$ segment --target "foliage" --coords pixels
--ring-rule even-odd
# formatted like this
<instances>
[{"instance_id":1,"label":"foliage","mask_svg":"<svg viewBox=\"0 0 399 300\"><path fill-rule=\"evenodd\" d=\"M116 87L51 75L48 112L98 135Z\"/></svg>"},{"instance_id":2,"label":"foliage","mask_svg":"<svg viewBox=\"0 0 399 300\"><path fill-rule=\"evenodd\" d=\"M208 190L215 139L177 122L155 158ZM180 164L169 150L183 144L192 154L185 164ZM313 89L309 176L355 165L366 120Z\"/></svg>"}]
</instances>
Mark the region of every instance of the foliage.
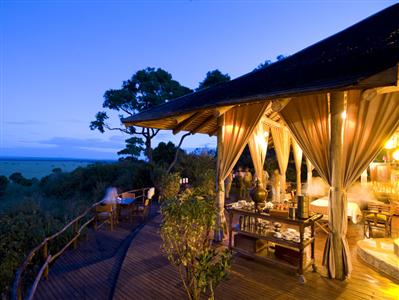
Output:
<instances>
[{"instance_id":1,"label":"foliage","mask_svg":"<svg viewBox=\"0 0 399 300\"><path fill-rule=\"evenodd\" d=\"M20 266L28 251L41 242L47 236L53 232L61 228L62 221L42 212L37 204L31 200L26 200L11 210L0 215L0 280L0 298L7 298L12 283L15 270Z\"/></svg>"},{"instance_id":2,"label":"foliage","mask_svg":"<svg viewBox=\"0 0 399 300\"><path fill-rule=\"evenodd\" d=\"M180 151L180 155L181 154L185 152L182 150L178 150L176 146L171 142L166 143L162 142L160 142L157 147L153 149L153 159L156 164L163 167L166 167L170 165L174 159L176 151Z\"/></svg>"},{"instance_id":3,"label":"foliage","mask_svg":"<svg viewBox=\"0 0 399 300\"><path fill-rule=\"evenodd\" d=\"M205 79L201 82L199 83L199 87L195 90L201 90L207 88L208 88L217 84L230 81L231 80L230 76L226 73L227 74L220 73L222 72L217 69L212 71L207 72Z\"/></svg>"},{"instance_id":4,"label":"foliage","mask_svg":"<svg viewBox=\"0 0 399 300\"><path fill-rule=\"evenodd\" d=\"M163 172L159 177L159 182L157 185L159 189L160 193L160 196L162 200L171 200L176 198L180 190L180 180L181 178L179 173L169 173Z\"/></svg>"},{"instance_id":5,"label":"foliage","mask_svg":"<svg viewBox=\"0 0 399 300\"><path fill-rule=\"evenodd\" d=\"M257 66L254 70L254 71L258 70L263 69L271 65L276 62L283 60L288 57L286 56L281 54L276 57L276 61L274 62L273 62L270 60L264 60L266 61L262 63Z\"/></svg>"},{"instance_id":6,"label":"foliage","mask_svg":"<svg viewBox=\"0 0 399 300\"><path fill-rule=\"evenodd\" d=\"M5 176L0 176L0 197L4 194L8 185L9 181L7 177Z\"/></svg>"},{"instance_id":7,"label":"foliage","mask_svg":"<svg viewBox=\"0 0 399 300\"><path fill-rule=\"evenodd\" d=\"M175 171L180 173L183 178L188 178L191 186L195 187L199 187L203 186L203 183L206 177L212 176L216 179L216 160L215 156L205 153L200 154L196 155L196 154L191 153L181 155L179 162L174 169Z\"/></svg>"},{"instance_id":8,"label":"foliage","mask_svg":"<svg viewBox=\"0 0 399 300\"><path fill-rule=\"evenodd\" d=\"M129 158L134 159L138 159L141 153L144 149L143 147L144 143L142 139L137 137L132 137L128 139L126 139L126 148L116 153L121 156L126 156Z\"/></svg>"},{"instance_id":9,"label":"foliage","mask_svg":"<svg viewBox=\"0 0 399 300\"><path fill-rule=\"evenodd\" d=\"M138 71L128 80L123 82L121 89L110 89L105 92L104 97L103 107L112 111L116 111L120 113L119 118L122 119L142 111L164 103L191 92L189 88L180 85L180 83L173 79L171 74L160 68L148 68ZM130 134L138 135L139 139L144 138L146 154L150 162L152 162L151 140L155 137L159 130L155 130L150 128L143 128L139 130L133 126L126 129L123 127L112 127L107 122L109 117L106 111L96 113L95 120L90 123L90 129L94 130L98 130L103 133L106 130L116 130Z\"/></svg>"},{"instance_id":10,"label":"foliage","mask_svg":"<svg viewBox=\"0 0 399 300\"><path fill-rule=\"evenodd\" d=\"M102 164L98 163L83 167L78 168L72 172L68 173L53 173L43 178L40 182L40 186L44 194L62 199L72 199L80 197L85 197L92 202L100 199L102 196L106 187L110 186L114 186L122 190L127 190L136 187L151 186L150 166L144 162L140 161L135 161L125 160L114 163Z\"/></svg>"},{"instance_id":11,"label":"foliage","mask_svg":"<svg viewBox=\"0 0 399 300\"><path fill-rule=\"evenodd\" d=\"M163 240L162 248L167 255L169 262L177 268L181 280L187 295L188 299L200 299L201 294L208 294L210 299L214 299L214 289L222 279L226 277L228 269L230 265L231 255L228 250L215 249L212 245L210 238L210 234L215 228L216 214L215 203L211 199L202 197L195 191L187 190L178 197L163 202L162 209L163 222L161 226L161 236Z\"/></svg>"},{"instance_id":12,"label":"foliage","mask_svg":"<svg viewBox=\"0 0 399 300\"><path fill-rule=\"evenodd\" d=\"M128 190L138 187L151 186L150 168L149 164L141 161L132 161L128 160L114 163L102 164L98 163L78 168L70 173L55 169L51 174L45 177L39 182L32 181L32 186L22 186L16 182L9 183L2 203L11 203L12 207L7 209L0 209L0 289L5 294L0 294L0 298L7 298L8 294L16 269L30 250L41 242L47 236L57 231L69 221L78 215L94 202L99 201L104 194L106 187L115 186L122 190ZM51 244L53 250L65 244L68 235L64 235ZM18 181L19 176L14 176Z\"/></svg>"},{"instance_id":13,"label":"foliage","mask_svg":"<svg viewBox=\"0 0 399 300\"><path fill-rule=\"evenodd\" d=\"M16 172L12 174L9 177L10 180L15 183L24 186L31 186L33 184L34 180L34 179L29 180L24 177L23 176L20 172Z\"/></svg>"}]
</instances>

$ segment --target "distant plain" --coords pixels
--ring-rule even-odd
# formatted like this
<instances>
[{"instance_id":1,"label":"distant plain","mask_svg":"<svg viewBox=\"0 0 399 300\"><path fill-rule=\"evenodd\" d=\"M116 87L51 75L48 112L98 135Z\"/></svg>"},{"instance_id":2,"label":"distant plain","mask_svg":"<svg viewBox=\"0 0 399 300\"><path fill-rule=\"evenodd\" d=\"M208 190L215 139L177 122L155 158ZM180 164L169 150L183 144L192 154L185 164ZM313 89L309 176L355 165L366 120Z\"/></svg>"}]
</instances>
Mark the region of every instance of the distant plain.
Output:
<instances>
[{"instance_id":1,"label":"distant plain","mask_svg":"<svg viewBox=\"0 0 399 300\"><path fill-rule=\"evenodd\" d=\"M35 177L39 179L51 173L53 169L60 168L64 172L69 172L79 167L83 167L96 162L95 160L73 159L56 159L34 158L0 158L0 174L8 177L12 174L16 172L20 172L24 177L29 179Z\"/></svg>"}]
</instances>

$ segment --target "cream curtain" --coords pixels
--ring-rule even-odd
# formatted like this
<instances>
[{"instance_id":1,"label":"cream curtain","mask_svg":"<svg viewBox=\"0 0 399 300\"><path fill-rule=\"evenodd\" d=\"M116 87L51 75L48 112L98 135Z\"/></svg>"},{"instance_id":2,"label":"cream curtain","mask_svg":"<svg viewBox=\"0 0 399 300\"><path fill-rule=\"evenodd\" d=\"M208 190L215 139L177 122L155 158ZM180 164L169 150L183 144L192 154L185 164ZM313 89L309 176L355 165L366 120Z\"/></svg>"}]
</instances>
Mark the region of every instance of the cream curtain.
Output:
<instances>
[{"instance_id":1,"label":"cream curtain","mask_svg":"<svg viewBox=\"0 0 399 300\"><path fill-rule=\"evenodd\" d=\"M314 168L314 167L311 162L308 158L306 158L307 174L307 188L308 190L312 183L312 172Z\"/></svg>"},{"instance_id":2,"label":"cream curtain","mask_svg":"<svg viewBox=\"0 0 399 300\"><path fill-rule=\"evenodd\" d=\"M233 107L222 116L219 118L218 123L219 128L218 135L217 164L217 179L218 183L217 188L217 200L218 212L217 225L218 229L215 235L215 239L218 241L222 240L223 236L224 214L224 181L228 175L233 169L248 141L263 115L268 104L268 102L265 102Z\"/></svg>"},{"instance_id":3,"label":"cream curtain","mask_svg":"<svg viewBox=\"0 0 399 300\"><path fill-rule=\"evenodd\" d=\"M296 171L296 178L297 190L296 188L297 195L298 195L302 194L301 185L301 169L303 153L302 149L300 147L293 137L292 139L292 142L294 158Z\"/></svg>"},{"instance_id":4,"label":"cream curtain","mask_svg":"<svg viewBox=\"0 0 399 300\"><path fill-rule=\"evenodd\" d=\"M268 142L269 134L269 130L268 126L264 125L262 118L259 123L256 127L253 133L249 139L248 144L251 156L254 166L257 179L261 182L264 188L265 186L265 178L263 169L266 157Z\"/></svg>"},{"instance_id":5,"label":"cream curtain","mask_svg":"<svg viewBox=\"0 0 399 300\"><path fill-rule=\"evenodd\" d=\"M342 278L348 276L352 269L348 244L346 239L347 225L347 206L346 191L350 186L360 175L381 149L385 142L394 132L399 125L399 93L381 94L368 95L368 99L363 99L361 91L351 91L347 93L346 116L343 131L343 157L341 172L343 187L335 187L335 191L330 191L329 204L329 221L330 233L326 243L323 263L327 265L330 277L335 278ZM327 95L317 95L298 98L288 104L280 113L306 155L322 177L331 185L331 173L330 142L331 138L330 133L329 105ZM333 249L342 246L343 265L337 267ZM337 240L337 236L343 245L334 245L333 240ZM333 203L333 199L339 200Z\"/></svg>"},{"instance_id":6,"label":"cream curtain","mask_svg":"<svg viewBox=\"0 0 399 300\"><path fill-rule=\"evenodd\" d=\"M274 144L280 172L281 176L281 193L285 195L286 187L286 172L288 164L290 151L290 134L287 128L283 126L279 127L271 127L271 131Z\"/></svg>"}]
</instances>

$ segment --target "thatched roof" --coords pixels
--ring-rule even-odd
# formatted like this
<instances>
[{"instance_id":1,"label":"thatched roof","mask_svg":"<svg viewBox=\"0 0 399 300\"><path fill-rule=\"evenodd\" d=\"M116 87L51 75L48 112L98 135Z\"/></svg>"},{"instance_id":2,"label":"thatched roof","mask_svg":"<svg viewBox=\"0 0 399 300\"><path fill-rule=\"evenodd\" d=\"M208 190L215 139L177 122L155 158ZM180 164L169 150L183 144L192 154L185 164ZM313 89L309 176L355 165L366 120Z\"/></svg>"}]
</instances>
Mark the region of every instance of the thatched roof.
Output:
<instances>
[{"instance_id":1,"label":"thatched roof","mask_svg":"<svg viewBox=\"0 0 399 300\"><path fill-rule=\"evenodd\" d=\"M399 3L384 10L281 61L275 63L263 69L251 72L234 80L200 91L192 93L123 120L126 126L139 126L166 129L185 130L212 134L216 127L216 117L225 111L227 106L233 106L238 104L293 97L305 94L319 93L325 91L361 88L370 88L397 84L397 68L399 60ZM380 73L389 70L390 72Z\"/></svg>"}]
</instances>

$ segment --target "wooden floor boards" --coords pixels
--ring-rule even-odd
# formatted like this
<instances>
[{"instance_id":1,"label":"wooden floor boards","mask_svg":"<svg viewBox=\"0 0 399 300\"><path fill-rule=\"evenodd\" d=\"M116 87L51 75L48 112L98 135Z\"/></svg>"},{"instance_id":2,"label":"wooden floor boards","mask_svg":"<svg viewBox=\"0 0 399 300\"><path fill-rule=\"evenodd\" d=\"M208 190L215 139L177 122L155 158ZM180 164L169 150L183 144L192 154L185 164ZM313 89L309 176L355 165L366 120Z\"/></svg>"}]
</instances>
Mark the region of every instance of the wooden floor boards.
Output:
<instances>
[{"instance_id":1,"label":"wooden floor boards","mask_svg":"<svg viewBox=\"0 0 399 300\"><path fill-rule=\"evenodd\" d=\"M132 239L127 240L132 233L132 228L117 228L113 233L107 230L91 233L87 242L82 242L76 250L69 250L67 254L61 257L50 270L50 280L41 282L36 299L144 299L186 299L175 269L170 265L160 249L161 241L158 231L160 220L159 216L149 221ZM348 237L354 269L351 278L343 282L327 279L321 263L326 235L320 231L317 236L316 242L317 274L309 271L305 274L307 281L305 285L299 285L296 274L235 255L229 277L216 288L216 298L232 300L253 299L307 299L311 300L326 299L399 299L399 283L382 275L361 262L356 256L356 241L362 237L362 226L350 224L348 231Z\"/></svg>"}]
</instances>

